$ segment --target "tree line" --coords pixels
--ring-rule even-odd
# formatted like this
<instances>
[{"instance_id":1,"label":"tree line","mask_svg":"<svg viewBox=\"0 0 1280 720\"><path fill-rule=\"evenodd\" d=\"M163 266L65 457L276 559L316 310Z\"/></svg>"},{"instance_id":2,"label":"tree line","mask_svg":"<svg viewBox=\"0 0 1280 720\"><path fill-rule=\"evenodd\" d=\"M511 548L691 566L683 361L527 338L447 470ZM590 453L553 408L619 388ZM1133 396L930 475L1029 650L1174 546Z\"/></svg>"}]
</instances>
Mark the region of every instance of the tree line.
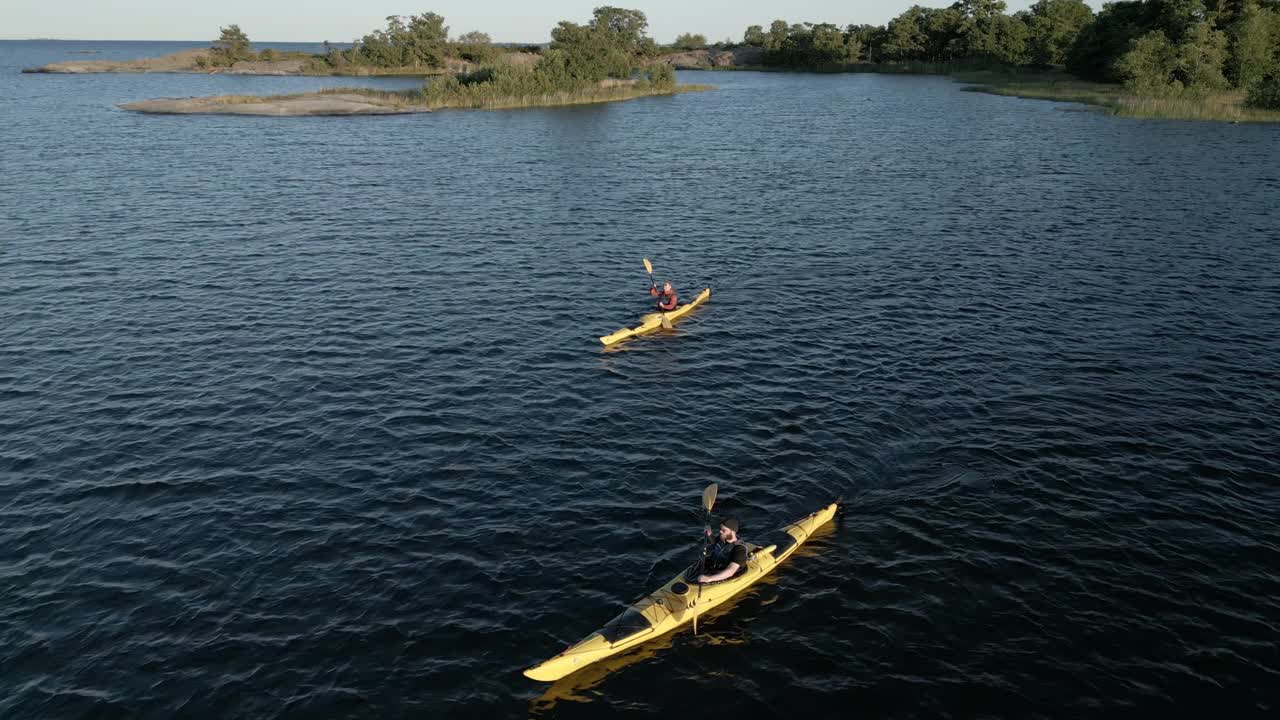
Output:
<instances>
[{"instance_id":1,"label":"tree line","mask_svg":"<svg viewBox=\"0 0 1280 720\"><path fill-rule=\"evenodd\" d=\"M1245 91L1250 105L1280 110L1280 0L1123 0L1107 3L1096 15L1083 0L1039 0L1027 10L1008 15L1004 0L959 0L945 9L912 6L884 26L775 21L766 29L758 24L745 29L743 43L761 48L763 65L797 69L839 69L854 65L892 63L979 63L1039 67L1058 66L1083 79L1124 83L1130 91L1144 95L1199 95L1235 89ZM541 53L533 68L489 68L469 79L474 84L519 76L521 85L565 87L609 79L675 83L670 73L653 62L660 49L647 32L648 20L642 11L602 5L585 25L562 20L552 31L549 48L527 48ZM451 39L443 16L430 12L419 15L388 17L386 27L367 34L345 49L330 48L312 60L315 71L440 69L450 56L492 66L504 52L483 32L471 32ZM209 62L228 65L242 59L257 59L239 26L224 27ZM707 46L705 36L686 32L677 38L676 48L691 49Z\"/></svg>"},{"instance_id":2,"label":"tree line","mask_svg":"<svg viewBox=\"0 0 1280 720\"><path fill-rule=\"evenodd\" d=\"M988 63L1021 66L1063 66L1072 74L1094 81L1124 83L1132 91L1146 95L1200 94L1237 88L1247 91L1251 105L1280 108L1280 0L1125 0L1107 3L1097 15L1083 0L1040 0L1027 10L1008 15L1004 0L961 0L946 8L911 7L884 26L773 22L768 29L756 24L745 30L743 43L763 49L762 64L778 67L824 69L863 63Z\"/></svg>"},{"instance_id":3,"label":"tree line","mask_svg":"<svg viewBox=\"0 0 1280 720\"><path fill-rule=\"evenodd\" d=\"M320 59L334 69L339 70L366 68L383 70L400 69L435 69L444 67L448 57L455 57L477 63L490 62L502 53L494 44L488 34L478 31L467 32L451 40L444 16L431 12L418 15L386 17L386 28L376 29L354 41L349 49L336 49L328 46Z\"/></svg>"}]
</instances>

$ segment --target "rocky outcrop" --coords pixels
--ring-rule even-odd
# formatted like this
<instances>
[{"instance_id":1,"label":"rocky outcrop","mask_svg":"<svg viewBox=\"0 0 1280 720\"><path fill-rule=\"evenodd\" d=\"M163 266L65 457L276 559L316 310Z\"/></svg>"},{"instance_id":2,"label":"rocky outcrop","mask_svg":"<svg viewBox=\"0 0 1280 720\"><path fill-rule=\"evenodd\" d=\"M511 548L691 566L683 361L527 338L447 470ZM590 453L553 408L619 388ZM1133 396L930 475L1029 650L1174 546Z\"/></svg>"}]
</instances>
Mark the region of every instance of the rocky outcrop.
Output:
<instances>
[{"instance_id":1,"label":"rocky outcrop","mask_svg":"<svg viewBox=\"0 0 1280 720\"><path fill-rule=\"evenodd\" d=\"M208 72L197 67L197 61L208 56L208 49L192 49L156 58L127 61L89 60L54 63L40 67L23 69L24 73L46 73L69 74L94 73L134 73L157 72Z\"/></svg>"},{"instance_id":2,"label":"rocky outcrop","mask_svg":"<svg viewBox=\"0 0 1280 720\"><path fill-rule=\"evenodd\" d=\"M24 73L77 74L110 73L181 73L255 75L300 75L316 73L314 69L308 72L306 59L261 60L241 61L227 67L200 63L211 55L209 49L192 49L160 57L128 61L84 60L60 62L23 70ZM469 72L479 68L478 64L455 58L446 58L445 72ZM510 52L503 55L502 60L514 64L527 65L538 62L539 56L524 52ZM376 68L348 67L341 71L334 70L333 75L380 75ZM423 68L419 71L415 69L405 69L406 74L437 75L440 70Z\"/></svg>"},{"instance_id":3,"label":"rocky outcrop","mask_svg":"<svg viewBox=\"0 0 1280 720\"><path fill-rule=\"evenodd\" d=\"M305 60L295 59L268 61L260 60L242 61L228 67L201 66L200 62L210 57L208 49L193 49L155 58L125 61L91 60L61 62L22 70L25 73L78 74L109 73L188 73L254 75L303 75Z\"/></svg>"},{"instance_id":4,"label":"rocky outcrop","mask_svg":"<svg viewBox=\"0 0 1280 720\"><path fill-rule=\"evenodd\" d=\"M120 105L122 109L141 113L160 114L226 114L272 116L325 116L401 114L431 112L426 108L378 103L373 97L355 93L347 94L318 94L295 96L267 97L223 96L219 97L167 98L142 101Z\"/></svg>"},{"instance_id":5,"label":"rocky outcrop","mask_svg":"<svg viewBox=\"0 0 1280 720\"><path fill-rule=\"evenodd\" d=\"M702 49L661 56L657 61L668 64L680 70L728 69L754 67L761 65L763 50L757 47L744 45L723 49Z\"/></svg>"}]
</instances>

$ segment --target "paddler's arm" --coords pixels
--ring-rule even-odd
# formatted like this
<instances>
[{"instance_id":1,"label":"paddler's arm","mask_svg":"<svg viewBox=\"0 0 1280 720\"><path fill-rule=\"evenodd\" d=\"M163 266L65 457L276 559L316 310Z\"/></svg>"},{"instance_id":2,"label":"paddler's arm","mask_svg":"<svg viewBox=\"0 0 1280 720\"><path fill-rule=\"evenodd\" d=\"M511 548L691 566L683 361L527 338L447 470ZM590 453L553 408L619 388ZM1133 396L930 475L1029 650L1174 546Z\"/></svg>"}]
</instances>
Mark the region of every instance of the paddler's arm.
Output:
<instances>
[{"instance_id":1,"label":"paddler's arm","mask_svg":"<svg viewBox=\"0 0 1280 720\"><path fill-rule=\"evenodd\" d=\"M735 562L731 562L725 569L712 575L700 575L698 579L698 583L703 583L714 582L732 577L739 570L739 565Z\"/></svg>"}]
</instances>

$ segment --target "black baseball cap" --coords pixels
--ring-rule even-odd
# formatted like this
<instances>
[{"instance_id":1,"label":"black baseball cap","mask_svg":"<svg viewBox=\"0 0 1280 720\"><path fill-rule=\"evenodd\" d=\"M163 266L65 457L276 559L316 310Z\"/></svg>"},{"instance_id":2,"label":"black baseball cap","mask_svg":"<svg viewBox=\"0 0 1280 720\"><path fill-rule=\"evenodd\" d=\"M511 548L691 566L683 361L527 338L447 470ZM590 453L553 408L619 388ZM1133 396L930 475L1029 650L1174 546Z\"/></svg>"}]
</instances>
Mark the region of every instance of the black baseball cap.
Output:
<instances>
[{"instance_id":1,"label":"black baseball cap","mask_svg":"<svg viewBox=\"0 0 1280 720\"><path fill-rule=\"evenodd\" d=\"M739 521L735 518L726 518L721 521L720 525L729 529L736 533L739 529Z\"/></svg>"}]
</instances>

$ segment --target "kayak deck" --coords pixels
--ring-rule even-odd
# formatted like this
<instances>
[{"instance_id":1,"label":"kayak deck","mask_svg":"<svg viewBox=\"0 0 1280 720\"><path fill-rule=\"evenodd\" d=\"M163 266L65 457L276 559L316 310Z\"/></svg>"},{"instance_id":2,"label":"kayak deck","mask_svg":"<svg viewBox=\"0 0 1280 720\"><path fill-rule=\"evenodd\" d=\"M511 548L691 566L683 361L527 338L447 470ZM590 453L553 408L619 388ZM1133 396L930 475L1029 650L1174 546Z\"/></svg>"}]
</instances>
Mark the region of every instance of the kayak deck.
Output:
<instances>
[{"instance_id":1,"label":"kayak deck","mask_svg":"<svg viewBox=\"0 0 1280 720\"><path fill-rule=\"evenodd\" d=\"M602 628L543 663L525 670L523 674L534 680L550 682L671 631L719 605L753 584L788 557L819 528L832 519L838 507L833 503L772 533L763 546L748 542L749 559L745 570L726 580L700 585L695 582L697 566L682 572L656 591L638 600Z\"/></svg>"},{"instance_id":2,"label":"kayak deck","mask_svg":"<svg viewBox=\"0 0 1280 720\"><path fill-rule=\"evenodd\" d=\"M656 312L647 314L642 317L640 325L633 328L624 328L613 333L599 338L603 345L607 347L629 338L650 333L655 331L662 327L662 319L664 315L673 323L704 302L709 298L711 292L710 288L706 288L693 300L669 312Z\"/></svg>"}]
</instances>

